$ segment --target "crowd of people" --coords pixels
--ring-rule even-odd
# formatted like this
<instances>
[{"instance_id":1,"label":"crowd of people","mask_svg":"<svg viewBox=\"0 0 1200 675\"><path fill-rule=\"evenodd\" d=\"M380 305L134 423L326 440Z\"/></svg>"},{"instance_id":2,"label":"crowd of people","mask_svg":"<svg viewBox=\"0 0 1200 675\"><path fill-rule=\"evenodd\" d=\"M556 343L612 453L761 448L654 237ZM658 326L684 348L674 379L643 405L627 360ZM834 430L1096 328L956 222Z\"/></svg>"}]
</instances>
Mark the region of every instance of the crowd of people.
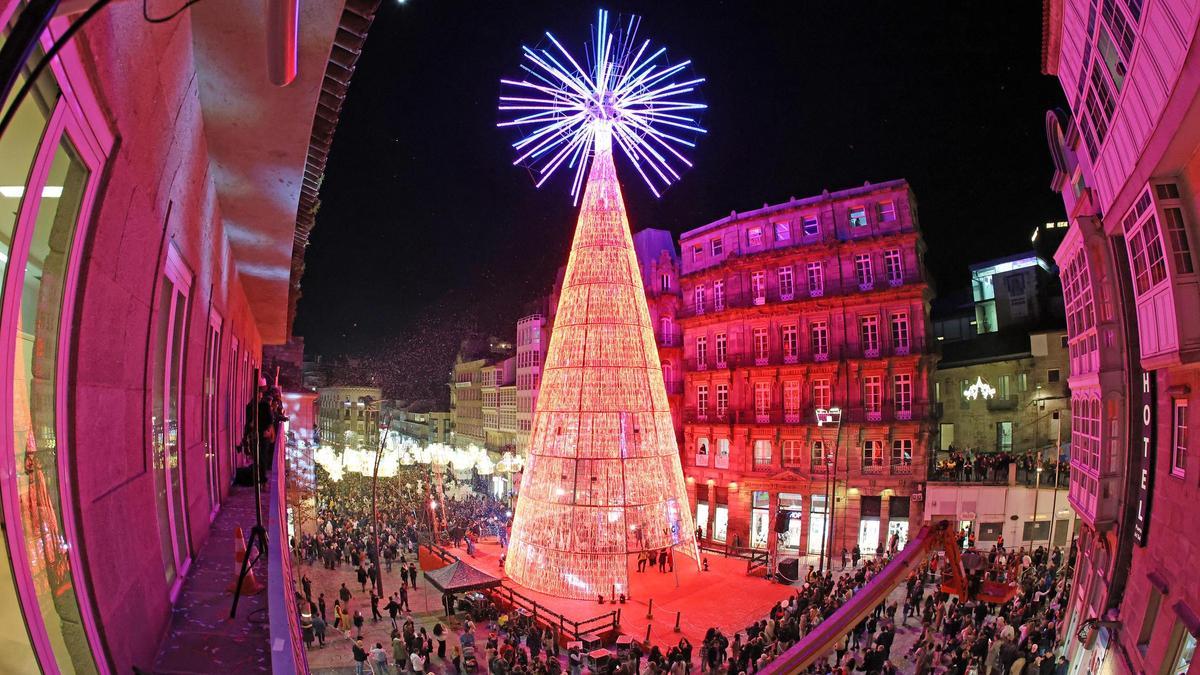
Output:
<instances>
[{"instance_id":1,"label":"crowd of people","mask_svg":"<svg viewBox=\"0 0 1200 675\"><path fill-rule=\"evenodd\" d=\"M302 630L310 648L321 649L332 637L344 639L357 673L483 672L498 675L602 672L620 675L662 675L755 673L786 651L861 590L890 562L900 542L890 543L882 557L869 558L843 551L840 569L819 573L810 568L788 600L776 604L763 619L732 633L713 627L696 646L685 637L668 646L636 642L604 667L591 671L583 650L567 647L550 627L537 625L526 614L468 612L432 625L413 619L410 595L418 588L417 545L429 542L430 498L414 481L398 482L379 493L380 554L376 556L368 478L348 474L336 488L323 491L319 503L316 532L296 542L297 555L308 563L347 574L337 589L314 589L307 573L301 577ZM984 553L979 578L1017 585L1015 597L1001 605L964 600L940 592L940 557L931 558L909 580L838 642L832 652L806 671L820 675L916 673L920 675L1059 675L1065 662L1057 653L1073 558L1065 560L1061 550L1012 550L999 543ZM435 512L445 545L467 548L481 535L502 534L511 512L505 504L482 496L459 500L441 498ZM669 570L673 562L663 551L641 555L637 570ZM363 629L368 622L390 628L390 640L363 638ZM903 651L894 648L898 632L916 639ZM390 586L385 594L376 593L380 568ZM974 541L964 533L959 545L973 547Z\"/></svg>"},{"instance_id":2,"label":"crowd of people","mask_svg":"<svg viewBox=\"0 0 1200 675\"><path fill-rule=\"evenodd\" d=\"M950 450L939 452L929 479L936 480L968 482L988 482L1007 483L1010 464L1016 466L1016 482L1030 486L1038 484L1052 486L1058 483L1064 486L1068 479L1068 462L1058 461L1033 450L1018 452L1001 451L989 452L972 449L959 449L951 446ZM1040 469L1041 477L1037 477Z\"/></svg>"}]
</instances>

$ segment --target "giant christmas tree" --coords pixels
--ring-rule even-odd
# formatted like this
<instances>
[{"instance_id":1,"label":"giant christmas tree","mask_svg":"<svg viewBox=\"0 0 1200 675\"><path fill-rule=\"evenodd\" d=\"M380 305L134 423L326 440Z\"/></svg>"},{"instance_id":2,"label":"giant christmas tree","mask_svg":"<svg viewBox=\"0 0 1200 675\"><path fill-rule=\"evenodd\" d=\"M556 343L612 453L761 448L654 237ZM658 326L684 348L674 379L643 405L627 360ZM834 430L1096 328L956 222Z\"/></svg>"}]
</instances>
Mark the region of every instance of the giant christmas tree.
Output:
<instances>
[{"instance_id":1,"label":"giant christmas tree","mask_svg":"<svg viewBox=\"0 0 1200 675\"><path fill-rule=\"evenodd\" d=\"M655 178L666 185L679 176L673 163L688 163L675 146L692 147L680 133L704 133L689 115L705 106L681 99L702 80L674 81L688 62L669 67L660 60L665 50L651 51L636 42L637 19L630 19L619 32L609 32L606 13L600 12L591 56L592 66L586 73L552 35L546 35L557 51L525 49L530 79L503 82L521 93L501 98L501 110L523 115L502 125L534 129L515 144L519 160L537 164L542 183L562 165L574 170L573 194L582 201L534 412L530 445L505 565L508 576L528 588L560 596L584 599L628 593L629 555L672 547L695 559L694 530L656 343L614 161L614 147L619 147L656 194Z\"/></svg>"},{"instance_id":2,"label":"giant christmas tree","mask_svg":"<svg viewBox=\"0 0 1200 675\"><path fill-rule=\"evenodd\" d=\"M556 595L590 599L615 592L628 594L627 555L642 551L681 546L690 556L694 552L694 535L679 455L652 326L611 149L601 131L584 193L534 413L530 447L505 567L509 576L526 587Z\"/></svg>"}]
</instances>

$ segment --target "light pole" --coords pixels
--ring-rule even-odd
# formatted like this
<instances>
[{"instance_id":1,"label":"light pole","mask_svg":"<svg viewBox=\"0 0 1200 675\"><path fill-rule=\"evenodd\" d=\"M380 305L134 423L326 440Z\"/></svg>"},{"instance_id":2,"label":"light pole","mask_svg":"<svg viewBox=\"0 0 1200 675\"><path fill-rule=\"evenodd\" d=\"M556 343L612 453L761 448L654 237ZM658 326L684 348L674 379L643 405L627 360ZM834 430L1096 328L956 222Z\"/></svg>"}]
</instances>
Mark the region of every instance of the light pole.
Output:
<instances>
[{"instance_id":1,"label":"light pole","mask_svg":"<svg viewBox=\"0 0 1200 675\"><path fill-rule=\"evenodd\" d=\"M373 560L376 569L375 582L377 595L383 598L383 570L379 563L381 555L379 536L379 522L377 506L378 476L380 463L383 452L391 427L391 419L380 437L380 442L376 454L373 471L371 491L372 513L372 525L374 549Z\"/></svg>"},{"instance_id":2,"label":"light pole","mask_svg":"<svg viewBox=\"0 0 1200 675\"><path fill-rule=\"evenodd\" d=\"M832 407L828 409L819 408L815 411L818 427L823 428L831 424L836 428L834 447L831 462L827 459L830 455L828 449L823 450L822 461L827 463L826 478L826 510L822 535L821 550L819 565L819 573L824 574L827 554L829 558L829 569L832 570L832 536L833 502L836 496L836 472L838 448L840 444L841 416L841 410L837 407Z\"/></svg>"}]
</instances>

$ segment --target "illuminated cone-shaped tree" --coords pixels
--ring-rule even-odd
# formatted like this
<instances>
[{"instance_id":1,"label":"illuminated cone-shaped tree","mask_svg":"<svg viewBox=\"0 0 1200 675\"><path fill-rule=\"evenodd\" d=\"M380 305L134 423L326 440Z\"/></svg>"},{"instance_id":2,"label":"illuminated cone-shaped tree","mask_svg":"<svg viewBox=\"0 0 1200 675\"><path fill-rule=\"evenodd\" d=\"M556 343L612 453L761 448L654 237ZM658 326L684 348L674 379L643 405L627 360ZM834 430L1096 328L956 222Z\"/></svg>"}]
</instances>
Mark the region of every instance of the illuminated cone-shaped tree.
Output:
<instances>
[{"instance_id":1,"label":"illuminated cone-shaped tree","mask_svg":"<svg viewBox=\"0 0 1200 675\"><path fill-rule=\"evenodd\" d=\"M627 555L674 546L695 557L693 526L657 348L606 129L596 135L596 150L587 180L534 413L530 447L505 566L507 575L528 588L560 596L593 599L598 595L628 594Z\"/></svg>"},{"instance_id":2,"label":"illuminated cone-shaped tree","mask_svg":"<svg viewBox=\"0 0 1200 675\"><path fill-rule=\"evenodd\" d=\"M610 27L607 12L599 11L585 70L551 33L545 33L553 48L524 48L523 80L501 80L508 92L500 97L500 112L515 117L499 124L525 133L513 146L520 162L535 168L539 187L564 165L573 171L572 196L583 198L533 417L531 439L505 567L509 576L528 588L560 596L585 599L629 593L627 573L630 554L671 548L697 559L692 522L658 354L613 157L614 146L620 149L654 194L679 177L679 165L690 165L682 152L694 145L685 135L705 133L693 116L705 106L687 98L703 80L681 78L690 61L668 66L664 47L656 50L636 38L639 20L633 16Z\"/></svg>"}]
</instances>

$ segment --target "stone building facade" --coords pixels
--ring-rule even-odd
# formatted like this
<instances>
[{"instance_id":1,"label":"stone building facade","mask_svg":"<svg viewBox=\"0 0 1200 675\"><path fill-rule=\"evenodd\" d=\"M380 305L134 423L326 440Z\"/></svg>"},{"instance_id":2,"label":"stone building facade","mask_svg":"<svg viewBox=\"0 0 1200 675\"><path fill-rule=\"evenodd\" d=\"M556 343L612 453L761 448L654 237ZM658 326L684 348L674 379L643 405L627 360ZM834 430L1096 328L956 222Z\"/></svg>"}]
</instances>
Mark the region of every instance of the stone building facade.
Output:
<instances>
[{"instance_id":1,"label":"stone building facade","mask_svg":"<svg viewBox=\"0 0 1200 675\"><path fill-rule=\"evenodd\" d=\"M318 431L321 444L340 449L372 449L378 447L379 439L380 408L382 396L382 389L375 387L335 386L318 389Z\"/></svg>"},{"instance_id":2,"label":"stone building facade","mask_svg":"<svg viewBox=\"0 0 1200 675\"><path fill-rule=\"evenodd\" d=\"M1179 0L1103 3L1080 0L1052 0L1044 4L1042 71L1058 78L1073 112L1050 111L1045 120L1054 170L1052 187L1062 195L1070 226L1055 256L1061 272L1066 308L1073 421L1070 502L1082 521L1066 639L1073 672L1195 672L1194 651L1200 631L1200 586L1195 583L1194 561L1200 554L1200 524L1195 517L1197 482L1196 401L1200 386L1200 263L1197 257L1200 177L1200 112L1195 103L1200 92L1200 6Z\"/></svg>"},{"instance_id":3,"label":"stone building facade","mask_svg":"<svg viewBox=\"0 0 1200 675\"><path fill-rule=\"evenodd\" d=\"M904 180L895 180L786 202L730 216L680 235L682 301L677 320L683 332L684 390L683 464L699 527L708 545L745 547L795 555L820 553L826 544L826 525L832 532L832 552L858 545L869 554L882 548L892 532L903 538L920 522L920 499L931 435L930 397L934 360L927 343L930 290L923 264L924 251L913 194ZM841 430L817 424L816 409L841 408Z\"/></svg>"}]
</instances>

